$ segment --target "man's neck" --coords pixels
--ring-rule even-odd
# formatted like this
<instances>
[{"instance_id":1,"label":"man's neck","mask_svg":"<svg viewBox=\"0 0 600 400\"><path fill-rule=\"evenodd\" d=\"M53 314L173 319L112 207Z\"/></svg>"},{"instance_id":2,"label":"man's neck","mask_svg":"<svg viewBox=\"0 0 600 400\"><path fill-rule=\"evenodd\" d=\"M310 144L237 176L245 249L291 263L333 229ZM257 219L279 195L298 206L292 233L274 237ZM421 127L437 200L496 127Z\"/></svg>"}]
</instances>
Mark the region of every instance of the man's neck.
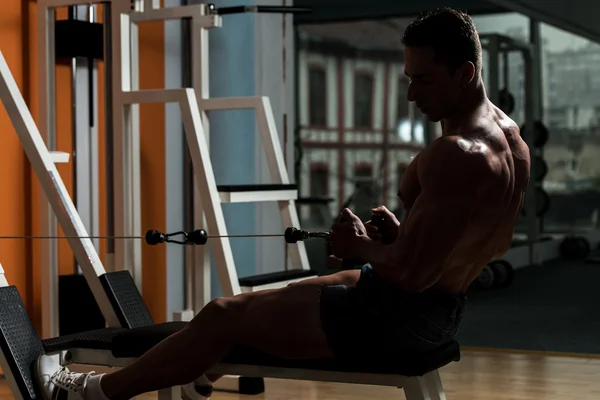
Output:
<instances>
[{"instance_id":1,"label":"man's neck","mask_svg":"<svg viewBox=\"0 0 600 400\"><path fill-rule=\"evenodd\" d=\"M441 120L442 131L442 135L456 133L464 124L472 119L473 115L477 113L485 103L487 99L487 97L484 85L481 79L476 82L472 83L469 87L465 88L465 91L462 95L462 100L458 102L458 106L454 111L450 117Z\"/></svg>"}]
</instances>

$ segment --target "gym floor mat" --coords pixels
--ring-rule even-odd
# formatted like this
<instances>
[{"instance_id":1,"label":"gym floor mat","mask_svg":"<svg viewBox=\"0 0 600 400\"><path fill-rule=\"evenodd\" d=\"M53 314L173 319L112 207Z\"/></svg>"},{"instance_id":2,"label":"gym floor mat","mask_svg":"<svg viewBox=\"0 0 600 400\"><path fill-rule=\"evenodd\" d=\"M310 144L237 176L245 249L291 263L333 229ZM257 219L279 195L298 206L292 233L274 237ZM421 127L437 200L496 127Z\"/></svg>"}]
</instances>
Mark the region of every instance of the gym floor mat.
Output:
<instances>
[{"instance_id":1,"label":"gym floor mat","mask_svg":"<svg viewBox=\"0 0 600 400\"><path fill-rule=\"evenodd\" d=\"M600 264L589 264L584 261L577 262L558 260L540 266L530 267L516 270L513 284L507 288L495 290L473 290L468 293L468 306L457 339L461 346L591 354L600 354L600 341L598 337L600 330Z\"/></svg>"}]
</instances>

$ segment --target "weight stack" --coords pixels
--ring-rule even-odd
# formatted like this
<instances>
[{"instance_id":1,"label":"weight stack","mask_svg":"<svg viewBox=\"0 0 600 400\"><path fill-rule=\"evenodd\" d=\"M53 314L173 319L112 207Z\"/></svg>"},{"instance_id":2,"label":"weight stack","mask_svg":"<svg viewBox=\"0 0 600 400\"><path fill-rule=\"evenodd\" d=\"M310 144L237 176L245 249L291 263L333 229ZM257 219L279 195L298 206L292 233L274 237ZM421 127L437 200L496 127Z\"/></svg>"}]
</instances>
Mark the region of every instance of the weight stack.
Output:
<instances>
[{"instance_id":1,"label":"weight stack","mask_svg":"<svg viewBox=\"0 0 600 400\"><path fill-rule=\"evenodd\" d=\"M543 182L548 173L548 166L543 156L543 148L549 140L549 129L540 121L535 121L534 126L533 143L535 147L531 150L535 153L532 157L531 162L533 171L532 178L534 184L535 198L534 213L537 218L542 218L550 208L551 199L549 195L543 188ZM529 211L526 203L522 209L522 215L526 216ZM525 131L525 126L521 126L521 136Z\"/></svg>"},{"instance_id":2,"label":"weight stack","mask_svg":"<svg viewBox=\"0 0 600 400\"><path fill-rule=\"evenodd\" d=\"M61 336L90 330L101 329L105 327L105 320L83 275L73 274L75 275L65 275L59 276L59 333Z\"/></svg>"}]
</instances>

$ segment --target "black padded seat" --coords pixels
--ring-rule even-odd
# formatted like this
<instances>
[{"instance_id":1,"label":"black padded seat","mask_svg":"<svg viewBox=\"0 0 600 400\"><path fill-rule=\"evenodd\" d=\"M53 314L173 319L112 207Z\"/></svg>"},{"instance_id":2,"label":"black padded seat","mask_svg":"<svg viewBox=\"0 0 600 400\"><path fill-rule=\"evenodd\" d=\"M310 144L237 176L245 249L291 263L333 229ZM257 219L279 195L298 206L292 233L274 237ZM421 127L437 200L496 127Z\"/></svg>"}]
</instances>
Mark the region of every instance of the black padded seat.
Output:
<instances>
[{"instance_id":1,"label":"black padded seat","mask_svg":"<svg viewBox=\"0 0 600 400\"><path fill-rule=\"evenodd\" d=\"M383 359L378 359L372 363L355 363L345 361L324 359L320 360L291 360L279 358L254 349L240 346L235 347L220 363L290 368L355 373L390 374L408 376L421 376L426 373L442 367L452 362L460 361L460 348L458 342L452 341L430 352L412 353L406 353ZM139 357L162 340L181 329L185 326L186 322L170 322L151 326L126 330L116 334L113 339L112 355L118 358Z\"/></svg>"},{"instance_id":2,"label":"black padded seat","mask_svg":"<svg viewBox=\"0 0 600 400\"><path fill-rule=\"evenodd\" d=\"M114 336L121 332L125 331L128 329L120 328L105 328L101 329L66 335L42 340L42 343L46 353L50 353L67 350L75 348L80 348L96 350L112 350Z\"/></svg>"}]
</instances>

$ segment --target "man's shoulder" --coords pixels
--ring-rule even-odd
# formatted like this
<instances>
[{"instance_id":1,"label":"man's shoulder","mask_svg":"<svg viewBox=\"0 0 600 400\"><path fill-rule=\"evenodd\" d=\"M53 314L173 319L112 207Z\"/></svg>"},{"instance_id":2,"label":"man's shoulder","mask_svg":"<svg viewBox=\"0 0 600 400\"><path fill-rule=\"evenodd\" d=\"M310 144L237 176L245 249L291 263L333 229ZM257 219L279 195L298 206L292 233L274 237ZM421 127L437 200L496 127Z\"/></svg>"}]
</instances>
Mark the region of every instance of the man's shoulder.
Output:
<instances>
[{"instance_id":1,"label":"man's shoulder","mask_svg":"<svg viewBox=\"0 0 600 400\"><path fill-rule=\"evenodd\" d=\"M444 180L448 182L454 182L458 180L479 181L485 181L498 173L498 158L495 150L490 148L488 144L457 135L450 135L441 137L432 142L428 150L426 159L423 166L430 176L435 176L436 180Z\"/></svg>"},{"instance_id":2,"label":"man's shoulder","mask_svg":"<svg viewBox=\"0 0 600 400\"><path fill-rule=\"evenodd\" d=\"M433 141L430 147L428 157L432 163L436 164L441 163L446 164L450 163L458 167L465 166L474 166L481 163L485 163L493 150L487 142L479 140L475 140L469 136L453 135L443 136Z\"/></svg>"}]
</instances>

